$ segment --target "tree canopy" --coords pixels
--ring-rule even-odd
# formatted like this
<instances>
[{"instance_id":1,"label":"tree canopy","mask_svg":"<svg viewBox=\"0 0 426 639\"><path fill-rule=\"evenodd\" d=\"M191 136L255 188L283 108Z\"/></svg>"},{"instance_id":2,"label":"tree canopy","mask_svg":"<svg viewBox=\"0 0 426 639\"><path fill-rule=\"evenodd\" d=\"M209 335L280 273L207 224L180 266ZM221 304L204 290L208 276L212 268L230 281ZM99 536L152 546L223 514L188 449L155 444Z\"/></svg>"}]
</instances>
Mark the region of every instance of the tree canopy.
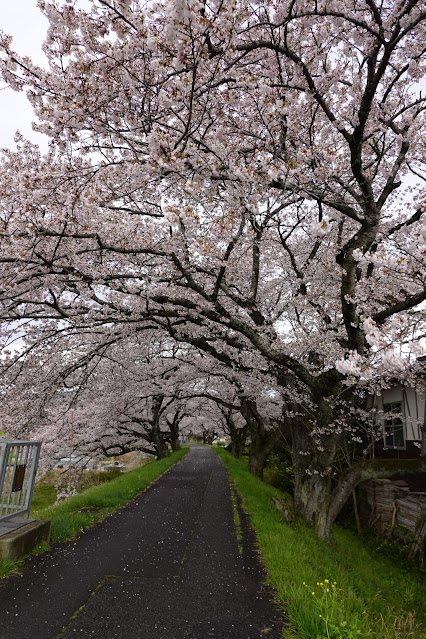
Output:
<instances>
[{"instance_id":1,"label":"tree canopy","mask_svg":"<svg viewBox=\"0 0 426 639\"><path fill-rule=\"evenodd\" d=\"M39 2L50 23L45 49L50 68L42 69L12 50L11 40L3 34L1 75L12 87L27 91L37 119L36 128L50 138L50 150L45 156L29 142L19 138L16 149L4 151L0 181L1 221L1 314L5 346L17 336L25 345L4 358L6 369L24 374L33 352L46 348L73 351L73 366L89 368L119 344L134 345L158 332L201 353L211 365L223 367L250 388L250 379L267 382L282 399L281 421L291 434L296 505L324 536L353 486L374 470L362 450L354 467L344 453L346 442L357 443L366 418L365 396L380 389L389 373L402 380L410 378L414 356L423 354L425 283L425 100L421 83L425 75L426 9L420 1L287 0L277 3L246 3L235 0L144 2L140 0L93 0L86 9L73 2ZM253 413L258 396L251 388L245 392ZM70 342L87 346L81 355L66 346Z\"/></svg>"}]
</instances>

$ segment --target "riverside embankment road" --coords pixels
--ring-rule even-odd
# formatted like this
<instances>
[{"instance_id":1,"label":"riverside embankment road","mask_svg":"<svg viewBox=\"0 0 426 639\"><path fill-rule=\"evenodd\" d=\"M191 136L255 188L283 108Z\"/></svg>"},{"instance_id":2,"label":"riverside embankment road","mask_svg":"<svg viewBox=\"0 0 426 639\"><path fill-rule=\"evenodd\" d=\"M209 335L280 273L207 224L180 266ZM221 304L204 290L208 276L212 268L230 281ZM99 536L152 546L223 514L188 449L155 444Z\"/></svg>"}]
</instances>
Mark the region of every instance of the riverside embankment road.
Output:
<instances>
[{"instance_id":1,"label":"riverside embankment road","mask_svg":"<svg viewBox=\"0 0 426 639\"><path fill-rule=\"evenodd\" d=\"M277 639L281 636L280 615L273 603L271 593L263 583L264 577L253 543L253 535L247 525L243 525L243 537L237 541L227 473L219 458L209 448L194 445L182 461L126 507L86 532L75 541L56 545L50 552L27 561L21 575L9 579L0 585L0 639L7 639L90 639Z\"/></svg>"}]
</instances>

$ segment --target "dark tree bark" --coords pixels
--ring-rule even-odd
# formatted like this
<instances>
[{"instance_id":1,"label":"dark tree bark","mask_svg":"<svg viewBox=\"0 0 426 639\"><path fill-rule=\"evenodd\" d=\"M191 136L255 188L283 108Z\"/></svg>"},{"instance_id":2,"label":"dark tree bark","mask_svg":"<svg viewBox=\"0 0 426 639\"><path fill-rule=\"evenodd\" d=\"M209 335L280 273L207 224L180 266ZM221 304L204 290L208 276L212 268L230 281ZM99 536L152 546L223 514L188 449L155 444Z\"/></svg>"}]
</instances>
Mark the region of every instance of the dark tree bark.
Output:
<instances>
[{"instance_id":1,"label":"dark tree bark","mask_svg":"<svg viewBox=\"0 0 426 639\"><path fill-rule=\"evenodd\" d=\"M245 451L248 434L248 423L241 427L237 426L232 416L232 411L230 408L224 415L226 424L225 431L231 437L231 441L227 449L235 458L241 458Z\"/></svg>"},{"instance_id":2,"label":"dark tree bark","mask_svg":"<svg viewBox=\"0 0 426 639\"><path fill-rule=\"evenodd\" d=\"M152 435L152 441L154 445L156 452L156 459L159 460L170 456L170 452L167 443L164 438L162 433L159 432Z\"/></svg>"},{"instance_id":3,"label":"dark tree bark","mask_svg":"<svg viewBox=\"0 0 426 639\"><path fill-rule=\"evenodd\" d=\"M250 439L249 450L249 471L256 476L263 479L263 473L268 457L272 450L279 436L279 430L277 426L271 428L267 428L264 420L257 410L256 401L242 397L241 404L241 412L246 422L248 428Z\"/></svg>"},{"instance_id":4,"label":"dark tree bark","mask_svg":"<svg viewBox=\"0 0 426 639\"><path fill-rule=\"evenodd\" d=\"M171 456L166 439L166 434L161 431L160 426L160 418L165 395L159 395L154 398L152 411L153 415L151 422L150 440L153 444L155 448L157 460Z\"/></svg>"},{"instance_id":5,"label":"dark tree bark","mask_svg":"<svg viewBox=\"0 0 426 639\"><path fill-rule=\"evenodd\" d=\"M166 438L169 443L171 447L173 452L175 452L180 449L180 433L179 428L180 422L183 416L180 411L176 411L174 415L172 420L167 420L167 424L169 429L169 433L167 434Z\"/></svg>"},{"instance_id":6,"label":"dark tree bark","mask_svg":"<svg viewBox=\"0 0 426 639\"><path fill-rule=\"evenodd\" d=\"M204 444L212 445L214 440L217 438L218 434L214 429L203 429L202 434L202 440Z\"/></svg>"}]
</instances>

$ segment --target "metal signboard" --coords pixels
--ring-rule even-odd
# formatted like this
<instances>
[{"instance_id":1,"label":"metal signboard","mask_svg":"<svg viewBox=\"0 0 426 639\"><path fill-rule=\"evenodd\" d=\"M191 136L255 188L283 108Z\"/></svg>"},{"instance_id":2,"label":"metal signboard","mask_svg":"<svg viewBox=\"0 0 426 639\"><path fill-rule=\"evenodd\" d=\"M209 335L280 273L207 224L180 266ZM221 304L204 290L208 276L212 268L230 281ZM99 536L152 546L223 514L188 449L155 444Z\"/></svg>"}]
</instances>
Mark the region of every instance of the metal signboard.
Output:
<instances>
[{"instance_id":1,"label":"metal signboard","mask_svg":"<svg viewBox=\"0 0 426 639\"><path fill-rule=\"evenodd\" d=\"M12 492L21 491L23 488L26 468L26 464L20 464L15 467L14 475L12 485Z\"/></svg>"},{"instance_id":2,"label":"metal signboard","mask_svg":"<svg viewBox=\"0 0 426 639\"><path fill-rule=\"evenodd\" d=\"M29 516L31 502L41 446L41 442L12 441L0 439L0 521L12 518L16 516Z\"/></svg>"}]
</instances>

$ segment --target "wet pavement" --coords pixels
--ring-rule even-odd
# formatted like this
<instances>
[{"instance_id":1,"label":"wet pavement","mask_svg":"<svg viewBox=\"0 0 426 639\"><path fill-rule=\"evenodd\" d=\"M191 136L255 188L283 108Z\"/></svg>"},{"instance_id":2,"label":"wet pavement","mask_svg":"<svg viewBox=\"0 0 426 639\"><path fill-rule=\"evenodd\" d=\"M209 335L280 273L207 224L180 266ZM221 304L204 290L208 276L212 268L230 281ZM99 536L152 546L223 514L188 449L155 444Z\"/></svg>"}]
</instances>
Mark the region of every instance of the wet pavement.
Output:
<instances>
[{"instance_id":1,"label":"wet pavement","mask_svg":"<svg viewBox=\"0 0 426 639\"><path fill-rule=\"evenodd\" d=\"M237 540L227 471L213 450L194 444L187 455L146 491L122 509L71 542L55 545L51 552L28 560L21 575L7 580L0 585L0 639L68 639L77 637L84 639L279 639L281 635L281 615L272 600L273 594L264 583L265 577L255 549L255 539L246 515L241 511L242 532Z\"/></svg>"}]
</instances>

